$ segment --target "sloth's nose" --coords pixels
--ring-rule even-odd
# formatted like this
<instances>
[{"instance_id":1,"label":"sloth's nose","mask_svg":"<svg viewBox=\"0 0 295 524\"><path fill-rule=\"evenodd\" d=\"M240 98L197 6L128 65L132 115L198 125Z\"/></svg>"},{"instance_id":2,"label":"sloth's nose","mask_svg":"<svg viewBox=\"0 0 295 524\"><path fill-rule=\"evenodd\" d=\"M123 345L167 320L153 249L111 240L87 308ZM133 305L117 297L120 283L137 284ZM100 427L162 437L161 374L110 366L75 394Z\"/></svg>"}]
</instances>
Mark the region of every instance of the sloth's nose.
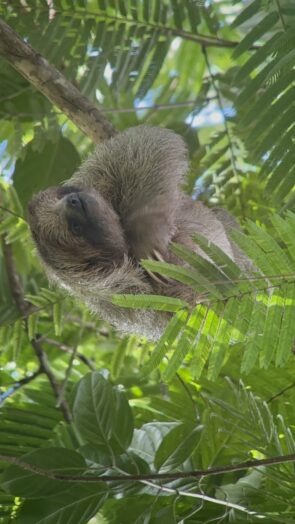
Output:
<instances>
[{"instance_id":1,"label":"sloth's nose","mask_svg":"<svg viewBox=\"0 0 295 524\"><path fill-rule=\"evenodd\" d=\"M67 203L70 207L78 210L82 208L82 204L80 199L78 195L76 193L72 193L68 195L67 195L66 199Z\"/></svg>"}]
</instances>

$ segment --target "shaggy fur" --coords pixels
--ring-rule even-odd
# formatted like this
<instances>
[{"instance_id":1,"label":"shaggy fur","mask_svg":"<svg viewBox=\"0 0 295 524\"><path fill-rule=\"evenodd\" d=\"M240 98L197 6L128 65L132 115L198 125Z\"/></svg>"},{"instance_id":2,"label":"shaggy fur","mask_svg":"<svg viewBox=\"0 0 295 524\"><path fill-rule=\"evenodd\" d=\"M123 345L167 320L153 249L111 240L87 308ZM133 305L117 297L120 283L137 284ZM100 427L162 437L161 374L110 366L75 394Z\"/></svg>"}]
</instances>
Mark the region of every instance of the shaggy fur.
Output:
<instances>
[{"instance_id":1,"label":"shaggy fur","mask_svg":"<svg viewBox=\"0 0 295 524\"><path fill-rule=\"evenodd\" d=\"M124 333L135 332L156 340L164 329L168 316L164 313L121 309L110 304L113 293L154 293L183 298L194 304L199 296L182 285L147 273L140 267L139 260L143 258L155 258L175 263L179 262L169 251L169 243L174 241L200 251L191 240L192 233L198 232L225 251L232 259L237 260L240 254L234 250L226 231L236 224L224 211L212 211L199 202L195 202L181 192L180 186L188 169L187 151L182 138L168 130L154 127L140 126L130 129L102 143L63 187L51 188L36 195L29 204L29 222L34 240L50 279L84 301L89 307Z\"/></svg>"}]
</instances>

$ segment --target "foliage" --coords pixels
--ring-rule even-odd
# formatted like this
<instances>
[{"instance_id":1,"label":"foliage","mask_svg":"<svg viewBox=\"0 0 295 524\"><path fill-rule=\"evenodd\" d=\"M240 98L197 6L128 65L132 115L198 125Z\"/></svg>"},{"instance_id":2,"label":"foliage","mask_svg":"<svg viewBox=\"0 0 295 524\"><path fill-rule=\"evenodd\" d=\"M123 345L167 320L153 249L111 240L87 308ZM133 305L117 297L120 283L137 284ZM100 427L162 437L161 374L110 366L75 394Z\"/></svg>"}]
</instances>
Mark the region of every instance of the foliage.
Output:
<instances>
[{"instance_id":1,"label":"foliage","mask_svg":"<svg viewBox=\"0 0 295 524\"><path fill-rule=\"evenodd\" d=\"M1 461L0 522L93 524L241 522L294 522L294 462L185 478L184 473L295 453L293 404L294 396L295 221L294 174L294 41L295 9L292 0L211 1L173 0L67 0L15 2L1 2L0 16L107 114L118 130L143 122L172 128L186 138L191 158L191 170L184 189L194 197L226 208L240 220L242 231L236 231L232 239L250 260L243 271L214 246L209 246L200 235L193 238L208 255L209 261L176 244L172 249L187 264L183 268L154 261L143 261L145 268L177 280L200 292L200 303L192 310L180 300L148 296L114 296L114 302L124 307L152 308L173 313L164 335L155 345L133 336L122 338L82 306L49 286L33 249L26 221L26 204L33 192L67 179L91 148L89 140L6 62L0 61L1 240L10 246L28 309L24 316L16 305L4 248L0 253L0 402L0 457ZM41 346L60 391L59 395L37 357ZM73 420L66 422L61 400L66 400ZM174 474L174 478L158 479L157 474ZM127 481L124 475L138 476Z\"/></svg>"}]
</instances>

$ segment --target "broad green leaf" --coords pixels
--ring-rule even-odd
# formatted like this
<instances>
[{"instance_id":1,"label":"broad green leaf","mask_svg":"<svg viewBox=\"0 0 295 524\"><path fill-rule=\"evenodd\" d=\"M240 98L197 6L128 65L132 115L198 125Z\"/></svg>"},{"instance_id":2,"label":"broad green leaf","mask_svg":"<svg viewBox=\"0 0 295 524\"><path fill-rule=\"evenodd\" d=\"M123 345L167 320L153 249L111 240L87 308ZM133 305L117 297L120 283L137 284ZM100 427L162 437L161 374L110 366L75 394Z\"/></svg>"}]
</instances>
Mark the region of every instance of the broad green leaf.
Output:
<instances>
[{"instance_id":1,"label":"broad green leaf","mask_svg":"<svg viewBox=\"0 0 295 524\"><path fill-rule=\"evenodd\" d=\"M131 450L143 459L151 466L154 464L155 454L161 443L167 434L172 430L178 426L178 422L151 422L146 424L145 424L139 429L135 429L132 442L131 441L130 450Z\"/></svg>"},{"instance_id":2,"label":"broad green leaf","mask_svg":"<svg viewBox=\"0 0 295 524\"><path fill-rule=\"evenodd\" d=\"M186 460L189 459L196 447L198 446L201 432L204 427L200 426L192 427L184 424L180 424L171 430L163 439L157 450L154 461L156 469L162 471L172 471L183 465Z\"/></svg>"},{"instance_id":3,"label":"broad green leaf","mask_svg":"<svg viewBox=\"0 0 295 524\"><path fill-rule=\"evenodd\" d=\"M105 501L108 495L108 488L101 482L96 484L86 484L72 485L67 492L51 497L44 498L32 501L28 499L22 506L16 522L19 524L85 524L94 516Z\"/></svg>"},{"instance_id":4,"label":"broad green leaf","mask_svg":"<svg viewBox=\"0 0 295 524\"><path fill-rule=\"evenodd\" d=\"M97 371L86 375L77 385L73 402L73 411L74 421L82 438L88 442L103 449L112 454L121 452L128 447L132 437L133 431L133 425L132 414L126 398L123 392L119 391Z\"/></svg>"}]
</instances>

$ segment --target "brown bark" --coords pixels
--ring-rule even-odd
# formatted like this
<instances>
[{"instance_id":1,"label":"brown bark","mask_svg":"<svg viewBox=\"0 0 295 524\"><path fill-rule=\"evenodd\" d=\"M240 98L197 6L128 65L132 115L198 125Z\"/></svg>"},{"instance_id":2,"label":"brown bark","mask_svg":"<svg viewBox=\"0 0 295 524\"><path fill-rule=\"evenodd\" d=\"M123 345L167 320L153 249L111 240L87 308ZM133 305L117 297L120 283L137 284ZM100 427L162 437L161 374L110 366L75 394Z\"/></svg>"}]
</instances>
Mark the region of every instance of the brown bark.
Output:
<instances>
[{"instance_id":1,"label":"brown bark","mask_svg":"<svg viewBox=\"0 0 295 524\"><path fill-rule=\"evenodd\" d=\"M93 142L97 143L115 134L115 130L98 108L95 107L87 98L83 96L75 86L70 82L53 66L44 58L39 54L28 44L2 20L0 18L0 55L6 60L37 89L41 92L55 105L69 117L77 126L81 130L90 137Z\"/></svg>"}]
</instances>

